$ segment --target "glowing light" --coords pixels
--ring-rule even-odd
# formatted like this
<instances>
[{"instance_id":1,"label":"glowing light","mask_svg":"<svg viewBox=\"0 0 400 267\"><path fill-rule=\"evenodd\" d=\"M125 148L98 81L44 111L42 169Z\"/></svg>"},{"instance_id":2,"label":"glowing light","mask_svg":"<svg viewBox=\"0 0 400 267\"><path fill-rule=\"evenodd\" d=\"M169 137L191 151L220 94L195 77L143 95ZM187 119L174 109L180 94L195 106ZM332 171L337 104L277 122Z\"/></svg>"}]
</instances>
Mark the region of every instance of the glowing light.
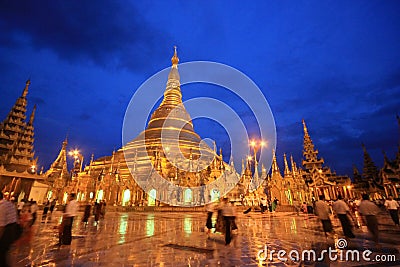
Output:
<instances>
[{"instance_id":1,"label":"glowing light","mask_svg":"<svg viewBox=\"0 0 400 267\"><path fill-rule=\"evenodd\" d=\"M154 234L154 214L149 214L147 215L146 228L146 236L153 236Z\"/></svg>"},{"instance_id":2,"label":"glowing light","mask_svg":"<svg viewBox=\"0 0 400 267\"><path fill-rule=\"evenodd\" d=\"M130 199L130 190L128 189L126 189L123 194L123 197L122 206L126 206L129 203Z\"/></svg>"},{"instance_id":3,"label":"glowing light","mask_svg":"<svg viewBox=\"0 0 400 267\"><path fill-rule=\"evenodd\" d=\"M156 195L156 191L157 190L153 189L149 191L148 196L148 206L155 206Z\"/></svg>"},{"instance_id":4,"label":"glowing light","mask_svg":"<svg viewBox=\"0 0 400 267\"><path fill-rule=\"evenodd\" d=\"M192 190L190 189L186 189L184 194L184 198L185 202L186 203L190 204L192 201Z\"/></svg>"}]
</instances>

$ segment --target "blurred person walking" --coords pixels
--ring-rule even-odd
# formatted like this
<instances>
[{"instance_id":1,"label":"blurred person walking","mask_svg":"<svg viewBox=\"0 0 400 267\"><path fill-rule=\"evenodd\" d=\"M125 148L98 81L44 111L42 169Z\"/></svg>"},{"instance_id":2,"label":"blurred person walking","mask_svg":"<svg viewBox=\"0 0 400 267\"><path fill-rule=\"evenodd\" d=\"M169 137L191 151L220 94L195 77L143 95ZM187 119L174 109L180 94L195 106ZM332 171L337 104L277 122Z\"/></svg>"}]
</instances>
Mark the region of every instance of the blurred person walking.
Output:
<instances>
[{"instance_id":1,"label":"blurred person walking","mask_svg":"<svg viewBox=\"0 0 400 267\"><path fill-rule=\"evenodd\" d=\"M2 192L0 192L0 266L5 267L12 266L8 262L7 257L8 253L13 242L14 242L18 239L20 235L19 231L19 227L17 224L17 212L14 204L4 199L4 196Z\"/></svg>"},{"instance_id":2,"label":"blurred person walking","mask_svg":"<svg viewBox=\"0 0 400 267\"><path fill-rule=\"evenodd\" d=\"M341 223L342 229L345 236L349 238L354 238L355 236L352 230L352 225L349 219L350 215L352 219L352 214L351 214L349 206L343 201L343 197L340 195L338 195L338 200L334 202L332 206L333 210L337 215Z\"/></svg>"},{"instance_id":3,"label":"blurred person walking","mask_svg":"<svg viewBox=\"0 0 400 267\"><path fill-rule=\"evenodd\" d=\"M328 237L328 233L332 233L333 232L333 228L332 223L330 219L330 209L326 202L324 201L325 199L324 195L319 195L319 200L314 203L315 207L315 213L317 216L321 221L325 235L325 237Z\"/></svg>"},{"instance_id":4,"label":"blurred person walking","mask_svg":"<svg viewBox=\"0 0 400 267\"><path fill-rule=\"evenodd\" d=\"M31 225L32 227L35 222L36 222L37 216L38 207L37 202L32 199L30 201L30 208L33 219L32 220Z\"/></svg>"},{"instance_id":5,"label":"blurred person walking","mask_svg":"<svg viewBox=\"0 0 400 267\"><path fill-rule=\"evenodd\" d=\"M359 211L365 218L367 228L371 234L373 239L377 246L378 244L379 246L379 233L377 216L376 216L380 211L380 210L377 205L370 201L369 199L369 195L367 194L363 194L362 196L362 200L360 203L359 207Z\"/></svg>"},{"instance_id":6,"label":"blurred person walking","mask_svg":"<svg viewBox=\"0 0 400 267\"><path fill-rule=\"evenodd\" d=\"M233 230L237 229L235 221L235 218L236 214L234 206L230 203L229 202L228 198L224 198L223 200L222 215L224 220L225 226L225 245L229 245L231 243L232 237L232 230Z\"/></svg>"},{"instance_id":7,"label":"blurred person walking","mask_svg":"<svg viewBox=\"0 0 400 267\"><path fill-rule=\"evenodd\" d=\"M213 202L209 202L211 203L206 204L206 208L207 216L206 222L207 234L208 238L210 238L211 230L213 228L212 219L213 214L215 211L215 203Z\"/></svg>"},{"instance_id":8,"label":"blurred person walking","mask_svg":"<svg viewBox=\"0 0 400 267\"><path fill-rule=\"evenodd\" d=\"M72 193L69 196L69 201L66 206L62 221L60 232L59 241L58 245L70 245L72 240L72 228L74 217L76 216L78 209L78 204L76 200L75 199L75 195L76 194Z\"/></svg>"},{"instance_id":9,"label":"blurred person walking","mask_svg":"<svg viewBox=\"0 0 400 267\"><path fill-rule=\"evenodd\" d=\"M386 200L384 205L387 210L388 210L391 217L396 226L399 226L399 213L398 208L399 210L399 205L397 201L392 198L394 197L390 196L389 196L387 200Z\"/></svg>"},{"instance_id":10,"label":"blurred person walking","mask_svg":"<svg viewBox=\"0 0 400 267\"><path fill-rule=\"evenodd\" d=\"M84 213L82 221L85 225L85 227L88 223L88 222L90 215L91 209L91 205L88 201L87 204L86 203Z\"/></svg>"},{"instance_id":11,"label":"blurred person walking","mask_svg":"<svg viewBox=\"0 0 400 267\"><path fill-rule=\"evenodd\" d=\"M56 199L53 199L50 204L50 209L49 207L50 215L49 219L51 222L52 215L55 208L57 202Z\"/></svg>"},{"instance_id":12,"label":"blurred person walking","mask_svg":"<svg viewBox=\"0 0 400 267\"><path fill-rule=\"evenodd\" d=\"M21 238L16 242L17 246L22 246L29 245L31 241L32 237L33 230L32 229L32 223L33 217L31 213L31 208L30 203L26 203L22 209L20 213L19 221L19 225L21 226L23 230Z\"/></svg>"},{"instance_id":13,"label":"blurred person walking","mask_svg":"<svg viewBox=\"0 0 400 267\"><path fill-rule=\"evenodd\" d=\"M49 210L50 206L50 200L49 202L48 198L44 204L44 207L42 217L42 223L44 223L47 217L47 214Z\"/></svg>"}]
</instances>

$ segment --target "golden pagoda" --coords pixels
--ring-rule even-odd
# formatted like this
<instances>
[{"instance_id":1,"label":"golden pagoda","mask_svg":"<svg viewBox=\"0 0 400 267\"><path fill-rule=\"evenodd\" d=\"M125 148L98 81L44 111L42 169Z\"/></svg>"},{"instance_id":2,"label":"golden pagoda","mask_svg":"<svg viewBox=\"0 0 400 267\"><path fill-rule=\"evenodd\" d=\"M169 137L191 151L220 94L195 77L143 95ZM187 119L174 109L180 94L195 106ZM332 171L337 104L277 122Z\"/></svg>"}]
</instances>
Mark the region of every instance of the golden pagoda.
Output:
<instances>
[{"instance_id":1,"label":"golden pagoda","mask_svg":"<svg viewBox=\"0 0 400 267\"><path fill-rule=\"evenodd\" d=\"M171 60L172 64L167 81L163 99L160 105L152 114L145 130L136 137L110 156L103 157L93 161L78 174L78 185L74 190L79 196L78 200L84 201L101 199L113 204L126 206L181 205L191 206L196 205L202 205L227 193L238 181L239 177L233 167L223 161L222 150L218 156L215 149L209 147L194 130L191 118L182 101L182 97L178 67L179 60L175 46L174 54Z\"/></svg>"}]
</instances>

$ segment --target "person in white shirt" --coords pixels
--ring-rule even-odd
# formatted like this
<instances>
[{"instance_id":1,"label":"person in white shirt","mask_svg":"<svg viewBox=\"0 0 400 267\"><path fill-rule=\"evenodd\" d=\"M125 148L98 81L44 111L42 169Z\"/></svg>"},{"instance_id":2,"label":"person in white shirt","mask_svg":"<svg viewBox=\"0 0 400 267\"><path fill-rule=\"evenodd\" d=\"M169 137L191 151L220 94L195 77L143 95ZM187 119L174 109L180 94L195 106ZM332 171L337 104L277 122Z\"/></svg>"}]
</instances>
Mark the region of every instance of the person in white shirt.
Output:
<instances>
[{"instance_id":1,"label":"person in white shirt","mask_svg":"<svg viewBox=\"0 0 400 267\"><path fill-rule=\"evenodd\" d=\"M399 204L394 200L392 196L389 196L387 200L386 200L384 205L389 212L392 219L396 226L399 226L399 213L398 215Z\"/></svg>"},{"instance_id":2,"label":"person in white shirt","mask_svg":"<svg viewBox=\"0 0 400 267\"><path fill-rule=\"evenodd\" d=\"M262 198L261 199L260 203L261 201L261 213L264 213L266 210L268 204L266 199Z\"/></svg>"},{"instance_id":3,"label":"person in white shirt","mask_svg":"<svg viewBox=\"0 0 400 267\"><path fill-rule=\"evenodd\" d=\"M327 233L332 233L333 231L333 227L329 216L331 214L329 206L326 204L324 195L319 195L319 200L315 202L315 213L317 216L321 221L325 235L327 238Z\"/></svg>"},{"instance_id":4,"label":"person in white shirt","mask_svg":"<svg viewBox=\"0 0 400 267\"><path fill-rule=\"evenodd\" d=\"M225 225L225 245L229 245L232 239L232 230L238 229L237 228L235 222L235 218L236 214L234 206L230 203L228 198L224 198L223 201L222 214L224 219Z\"/></svg>"},{"instance_id":5,"label":"person in white shirt","mask_svg":"<svg viewBox=\"0 0 400 267\"><path fill-rule=\"evenodd\" d=\"M69 197L69 201L65 209L65 211L63 215L63 218L60 231L59 241L58 245L70 245L72 240L72 228L73 220L76 215L78 211L78 204L76 200L75 199L75 194L71 193Z\"/></svg>"},{"instance_id":6,"label":"person in white shirt","mask_svg":"<svg viewBox=\"0 0 400 267\"><path fill-rule=\"evenodd\" d=\"M18 238L17 229L17 212L15 208L14 204L4 199L3 193L0 190L0 266L5 267L10 266L7 260L7 255L10 249L13 242Z\"/></svg>"},{"instance_id":7,"label":"person in white shirt","mask_svg":"<svg viewBox=\"0 0 400 267\"><path fill-rule=\"evenodd\" d=\"M363 194L362 196L362 200L359 206L359 212L364 216L365 216L367 227L373 238L373 239L378 246L379 243L379 234L378 223L376 215L380 212L378 206L369 200L369 195L367 194Z\"/></svg>"},{"instance_id":8,"label":"person in white shirt","mask_svg":"<svg viewBox=\"0 0 400 267\"><path fill-rule=\"evenodd\" d=\"M347 204L343 201L343 197L340 195L338 195L338 200L334 202L332 206L333 210L337 215L341 223L343 232L346 237L350 238L354 238L355 236L352 230L352 226L348 216L352 216L350 212L350 209Z\"/></svg>"}]
</instances>

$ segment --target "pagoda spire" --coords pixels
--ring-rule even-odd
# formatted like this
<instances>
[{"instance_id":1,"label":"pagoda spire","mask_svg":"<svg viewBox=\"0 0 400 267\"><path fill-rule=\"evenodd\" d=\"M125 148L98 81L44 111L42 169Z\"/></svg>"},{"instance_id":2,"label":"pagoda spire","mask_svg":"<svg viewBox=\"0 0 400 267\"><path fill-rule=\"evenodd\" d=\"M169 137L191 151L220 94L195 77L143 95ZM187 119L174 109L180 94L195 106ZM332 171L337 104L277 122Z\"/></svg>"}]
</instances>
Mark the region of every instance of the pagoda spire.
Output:
<instances>
[{"instance_id":1,"label":"pagoda spire","mask_svg":"<svg viewBox=\"0 0 400 267\"><path fill-rule=\"evenodd\" d=\"M67 147L68 143L67 136L66 136L62 144L61 150L60 151L57 157L51 165L50 169L46 172L45 176L46 176L49 182L53 182L57 179L60 179L65 181L69 176L68 177L67 156Z\"/></svg>"},{"instance_id":2,"label":"pagoda spire","mask_svg":"<svg viewBox=\"0 0 400 267\"><path fill-rule=\"evenodd\" d=\"M316 149L315 148L311 138L308 132L308 130L304 119L302 120L304 133L303 146L303 154L304 158L302 163L303 163L304 168L307 170L314 169L314 168L321 169L324 162L323 158L319 159L318 156L318 150Z\"/></svg>"},{"instance_id":3,"label":"pagoda spire","mask_svg":"<svg viewBox=\"0 0 400 267\"><path fill-rule=\"evenodd\" d=\"M37 109L36 103L33 108L32 112L30 116L30 119L28 124L31 125L33 125L33 122L35 117L36 107Z\"/></svg>"},{"instance_id":4,"label":"pagoda spire","mask_svg":"<svg viewBox=\"0 0 400 267\"><path fill-rule=\"evenodd\" d=\"M379 171L368 152L365 145L362 142L362 145L364 156L363 170L362 177L365 179L369 180L373 180L378 179Z\"/></svg>"},{"instance_id":5,"label":"pagoda spire","mask_svg":"<svg viewBox=\"0 0 400 267\"><path fill-rule=\"evenodd\" d=\"M273 173L278 173L276 172L280 173L279 167L277 163L276 153L275 150L272 151L273 155L272 170Z\"/></svg>"},{"instance_id":6,"label":"pagoda spire","mask_svg":"<svg viewBox=\"0 0 400 267\"><path fill-rule=\"evenodd\" d=\"M180 104L182 104L182 96L180 86L180 76L178 70L178 65L179 59L177 53L177 49L175 45L174 50L174 54L172 58L171 57L172 66L170 72L168 76L167 86L165 91L164 94L164 98L160 106L167 105L176 106Z\"/></svg>"},{"instance_id":7,"label":"pagoda spire","mask_svg":"<svg viewBox=\"0 0 400 267\"><path fill-rule=\"evenodd\" d=\"M284 176L289 176L290 174L289 166L288 163L286 155L286 153L284 153Z\"/></svg>"},{"instance_id":8,"label":"pagoda spire","mask_svg":"<svg viewBox=\"0 0 400 267\"><path fill-rule=\"evenodd\" d=\"M293 173L297 173L297 169L296 162L295 164L292 154L290 157L291 164L291 168Z\"/></svg>"},{"instance_id":9,"label":"pagoda spire","mask_svg":"<svg viewBox=\"0 0 400 267\"><path fill-rule=\"evenodd\" d=\"M30 79L29 78L26 82L25 87L21 96L21 97L26 98L26 96L27 96L30 83Z\"/></svg>"}]
</instances>

